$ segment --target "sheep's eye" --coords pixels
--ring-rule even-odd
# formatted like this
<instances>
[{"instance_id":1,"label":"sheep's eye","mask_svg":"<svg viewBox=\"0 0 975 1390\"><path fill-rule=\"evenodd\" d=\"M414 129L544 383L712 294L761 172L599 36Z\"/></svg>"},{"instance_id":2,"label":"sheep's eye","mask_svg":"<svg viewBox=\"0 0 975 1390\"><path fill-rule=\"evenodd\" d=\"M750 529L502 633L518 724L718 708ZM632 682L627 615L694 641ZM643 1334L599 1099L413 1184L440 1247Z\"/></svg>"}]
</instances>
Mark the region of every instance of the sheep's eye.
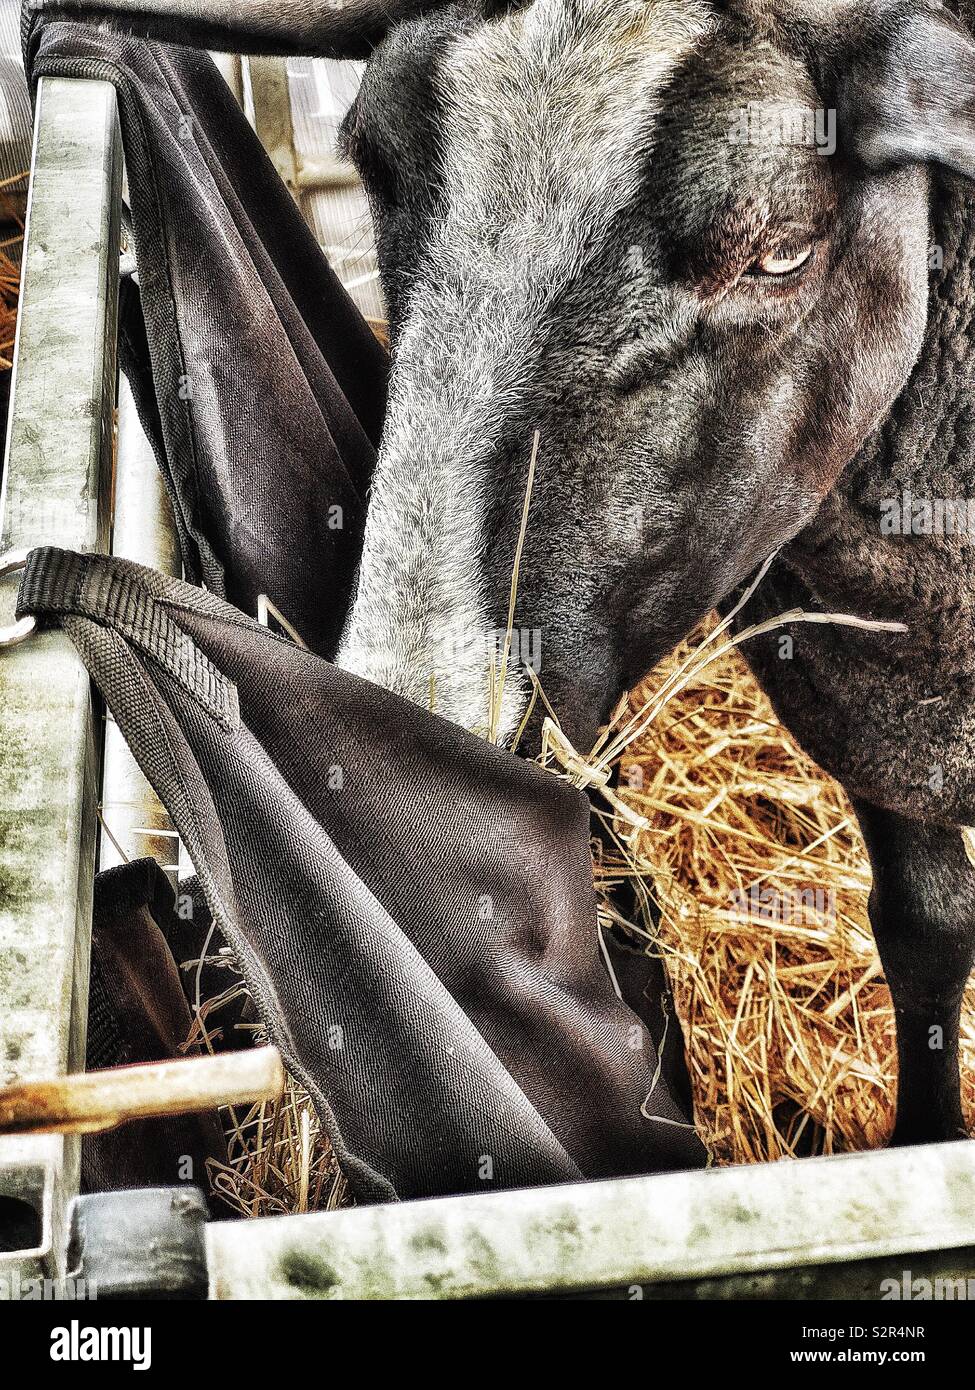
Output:
<instances>
[{"instance_id":1,"label":"sheep's eye","mask_svg":"<svg viewBox=\"0 0 975 1390\"><path fill-rule=\"evenodd\" d=\"M748 272L752 276L771 278L781 278L793 275L808 265L812 261L814 248L811 244L792 251L777 250L767 254L753 263Z\"/></svg>"}]
</instances>

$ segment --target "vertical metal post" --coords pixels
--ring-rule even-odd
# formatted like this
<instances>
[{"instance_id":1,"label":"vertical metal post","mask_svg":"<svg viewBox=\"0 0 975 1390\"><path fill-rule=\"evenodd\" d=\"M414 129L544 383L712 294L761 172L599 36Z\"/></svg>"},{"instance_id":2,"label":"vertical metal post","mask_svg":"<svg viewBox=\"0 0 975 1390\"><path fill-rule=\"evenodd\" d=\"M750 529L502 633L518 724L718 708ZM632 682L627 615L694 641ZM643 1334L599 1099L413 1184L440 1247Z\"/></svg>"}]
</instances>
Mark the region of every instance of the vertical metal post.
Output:
<instances>
[{"instance_id":1,"label":"vertical metal post","mask_svg":"<svg viewBox=\"0 0 975 1390\"><path fill-rule=\"evenodd\" d=\"M130 387L123 376L119 384L118 438L112 554L176 576L181 570L178 538L166 489L151 446L142 429ZM178 876L179 841L169 818L138 766L113 719L106 713L101 839L99 865L102 870L136 858L152 856L167 870L175 888Z\"/></svg>"},{"instance_id":2,"label":"vertical metal post","mask_svg":"<svg viewBox=\"0 0 975 1390\"><path fill-rule=\"evenodd\" d=\"M211 56L240 105L244 106L244 86L242 66L242 59L240 55L214 52Z\"/></svg>"},{"instance_id":3,"label":"vertical metal post","mask_svg":"<svg viewBox=\"0 0 975 1390\"><path fill-rule=\"evenodd\" d=\"M19 328L16 345L9 434L0 511L0 553L51 544L84 551L105 550L109 541L114 417L122 155L114 87L102 82L44 79L39 86ZM0 1082L61 1075L83 1065L96 830L99 728L87 674L66 636L53 631L39 633L22 646L0 652ZM0 1141L0 1214L37 1212L41 1228L31 1248L0 1253L0 1272L61 1273L66 1202L78 1187L78 1141L53 1138ZM16 577L0 584L0 612L10 614Z\"/></svg>"},{"instance_id":4,"label":"vertical metal post","mask_svg":"<svg viewBox=\"0 0 975 1390\"><path fill-rule=\"evenodd\" d=\"M292 196L298 199L300 168L291 109L287 64L282 58L251 57L247 60L253 101L255 130Z\"/></svg>"}]
</instances>

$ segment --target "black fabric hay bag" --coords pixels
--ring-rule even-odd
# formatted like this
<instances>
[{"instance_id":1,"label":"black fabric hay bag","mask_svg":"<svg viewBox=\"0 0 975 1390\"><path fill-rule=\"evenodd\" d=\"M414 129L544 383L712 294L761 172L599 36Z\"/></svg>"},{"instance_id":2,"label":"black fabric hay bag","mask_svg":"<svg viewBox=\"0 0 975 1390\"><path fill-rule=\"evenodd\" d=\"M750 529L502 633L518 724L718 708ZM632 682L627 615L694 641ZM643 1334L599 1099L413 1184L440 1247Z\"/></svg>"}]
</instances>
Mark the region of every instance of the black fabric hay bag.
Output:
<instances>
[{"instance_id":1,"label":"black fabric hay bag","mask_svg":"<svg viewBox=\"0 0 975 1390\"><path fill-rule=\"evenodd\" d=\"M416 1197L694 1166L703 1160L702 1148L659 1073L653 1042L637 1015L617 998L601 958L588 846L589 803L548 774L289 643L206 592L122 561L43 548L32 553L20 589L18 613L60 623L80 653L190 853L215 923L232 945L269 1032L313 1098L359 1198Z\"/></svg>"},{"instance_id":2,"label":"black fabric hay bag","mask_svg":"<svg viewBox=\"0 0 975 1390\"><path fill-rule=\"evenodd\" d=\"M367 490L385 410L388 357L334 274L242 111L207 53L139 39L80 23L38 19L24 6L25 65L33 85L42 75L110 81L117 89L139 281L124 287L120 333L120 356L173 501L186 578L256 615L258 595L265 594L313 650L330 656L337 645L361 549Z\"/></svg>"}]
</instances>

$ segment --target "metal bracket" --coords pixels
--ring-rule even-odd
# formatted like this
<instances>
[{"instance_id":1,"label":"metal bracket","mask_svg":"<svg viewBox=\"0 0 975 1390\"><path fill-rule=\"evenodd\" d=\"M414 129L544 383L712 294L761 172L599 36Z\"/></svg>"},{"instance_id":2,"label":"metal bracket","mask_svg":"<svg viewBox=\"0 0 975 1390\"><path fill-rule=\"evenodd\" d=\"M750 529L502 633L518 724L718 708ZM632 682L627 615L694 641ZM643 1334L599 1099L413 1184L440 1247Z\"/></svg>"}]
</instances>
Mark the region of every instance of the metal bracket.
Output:
<instances>
[{"instance_id":1,"label":"metal bracket","mask_svg":"<svg viewBox=\"0 0 975 1390\"><path fill-rule=\"evenodd\" d=\"M13 624L0 627L0 649L17 646L29 638L37 628L37 620L31 614ZM28 553L25 549L20 551L8 552L0 557L0 580L25 569Z\"/></svg>"},{"instance_id":2,"label":"metal bracket","mask_svg":"<svg viewBox=\"0 0 975 1390\"><path fill-rule=\"evenodd\" d=\"M68 1263L72 1281L100 1301L143 1299L206 1300L208 1283L204 1232L207 1215L206 1199L198 1189L190 1187L169 1189L148 1189L82 1196L72 1204Z\"/></svg>"}]
</instances>

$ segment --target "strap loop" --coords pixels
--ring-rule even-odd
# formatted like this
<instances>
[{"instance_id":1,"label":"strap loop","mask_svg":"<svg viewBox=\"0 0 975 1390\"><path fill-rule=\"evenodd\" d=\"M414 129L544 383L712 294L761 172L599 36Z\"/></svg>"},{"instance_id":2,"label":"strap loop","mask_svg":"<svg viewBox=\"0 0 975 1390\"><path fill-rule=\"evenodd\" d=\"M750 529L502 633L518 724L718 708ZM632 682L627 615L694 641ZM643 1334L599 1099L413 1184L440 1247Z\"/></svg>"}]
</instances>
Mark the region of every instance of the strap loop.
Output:
<instances>
[{"instance_id":1,"label":"strap loop","mask_svg":"<svg viewBox=\"0 0 975 1390\"><path fill-rule=\"evenodd\" d=\"M15 647L25 641L33 635L38 625L35 615L26 615L10 625L0 627L0 649ZM8 551L0 557L0 579L23 570L26 566L29 552L26 550Z\"/></svg>"},{"instance_id":2,"label":"strap loop","mask_svg":"<svg viewBox=\"0 0 975 1390\"><path fill-rule=\"evenodd\" d=\"M209 714L230 730L237 727L239 716L236 688L178 623L179 601L171 607L167 599L180 598L189 612L203 593L133 563L99 554L82 554L53 547L41 547L29 552L16 606L18 616L63 624L69 618L85 618L109 630L157 664L186 690Z\"/></svg>"}]
</instances>

